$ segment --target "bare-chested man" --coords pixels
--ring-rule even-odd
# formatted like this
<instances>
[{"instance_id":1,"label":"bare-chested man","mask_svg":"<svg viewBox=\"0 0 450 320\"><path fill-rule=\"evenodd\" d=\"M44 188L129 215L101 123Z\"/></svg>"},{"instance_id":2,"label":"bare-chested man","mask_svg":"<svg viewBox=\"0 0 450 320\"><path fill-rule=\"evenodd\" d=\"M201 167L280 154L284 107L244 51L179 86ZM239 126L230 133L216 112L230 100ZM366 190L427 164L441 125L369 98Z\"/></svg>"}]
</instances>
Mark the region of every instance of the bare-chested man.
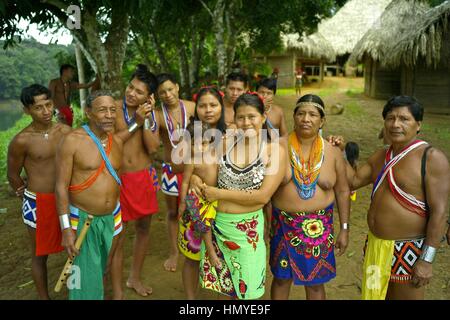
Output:
<instances>
[{"instance_id":1,"label":"bare-chested man","mask_svg":"<svg viewBox=\"0 0 450 320\"><path fill-rule=\"evenodd\" d=\"M141 278L142 269L148 249L150 235L149 234L152 216L158 212L157 191L159 187L156 171L152 164L151 154L159 149L159 133L152 116L151 125L145 129L140 129L125 143L121 174L122 185L120 193L120 199L123 222L135 221L134 225L136 234L133 247L133 258L130 273L126 283L127 287L134 289L140 296L149 296L152 292L152 288L143 285ZM124 100L116 101L117 110L116 129L120 131L125 129L135 121L134 114L140 105L154 105L154 94L156 90L156 78L145 65L139 64L132 75L129 83L125 90ZM118 247L113 254L111 273L114 299L123 299L122 283L123 263L123 249L125 238L125 231L118 236Z\"/></svg>"},{"instance_id":2,"label":"bare-chested man","mask_svg":"<svg viewBox=\"0 0 450 320\"><path fill-rule=\"evenodd\" d=\"M273 135L274 129L278 129L279 136L283 137L287 137L288 131L286 126L284 114L283 109L279 106L273 104L273 98L276 93L276 80L271 78L265 78L258 83L257 92L261 97L263 97L266 110L265 111L267 117L266 122L267 127Z\"/></svg>"},{"instance_id":3,"label":"bare-chested man","mask_svg":"<svg viewBox=\"0 0 450 320\"><path fill-rule=\"evenodd\" d=\"M69 64L63 64L60 68L60 78L52 79L49 83L49 88L55 107L58 111L58 117L59 121L68 125L72 127L73 119L73 112L71 106L71 94L73 90L83 89L91 87L95 82L91 82L87 84L81 84L77 82L72 81L74 77L75 67Z\"/></svg>"},{"instance_id":4,"label":"bare-chested man","mask_svg":"<svg viewBox=\"0 0 450 320\"><path fill-rule=\"evenodd\" d=\"M55 179L55 158L56 148L62 137L71 130L67 125L52 122L54 107L49 90L41 85L34 84L23 89L21 95L21 101L24 107L24 112L32 117L32 123L15 136L9 145L8 154L8 180L16 195L23 198L23 220L27 227L31 242L32 266L32 275L40 299L49 299L47 280L47 263L48 254L62 251L61 242L61 234L59 230L54 193ZM28 179L27 185L20 176L24 168Z\"/></svg>"},{"instance_id":5,"label":"bare-chested man","mask_svg":"<svg viewBox=\"0 0 450 320\"><path fill-rule=\"evenodd\" d=\"M175 272L177 267L178 253L177 237L178 235L178 215L179 193L181 189L183 172L183 164L175 164L171 156L173 150L181 139L190 117L194 115L195 103L188 101L179 98L179 86L174 77L170 74L163 73L157 76L157 84L158 82L157 94L161 102L161 108L157 113L157 123L163 144L164 150L164 161L162 168L161 188L165 196L167 207L167 219L169 243L169 257L164 263L165 270Z\"/></svg>"},{"instance_id":6,"label":"bare-chested man","mask_svg":"<svg viewBox=\"0 0 450 320\"><path fill-rule=\"evenodd\" d=\"M445 232L450 182L450 172L448 160L442 152L417 138L423 118L423 108L416 99L406 96L398 96L390 99L384 107L383 113L385 133L391 144L389 149L382 149L374 153L365 164L358 168L355 174L352 170L349 179L353 190L374 183L372 199L368 214L369 235L363 270L363 299L424 299L424 288L429 282L432 276L432 264L439 244ZM338 139L332 138L338 146L344 144Z\"/></svg>"},{"instance_id":7,"label":"bare-chested man","mask_svg":"<svg viewBox=\"0 0 450 320\"><path fill-rule=\"evenodd\" d=\"M144 123L144 117L150 115L151 106L142 106L137 113L136 125L132 126L113 135L118 108L112 96L108 91L100 90L90 94L87 100L86 114L89 121L87 125L73 131L64 137L57 152L56 193L57 205L63 235L62 243L70 256L76 255L73 265L78 271L74 270L74 275L79 275L78 285L69 286L69 299L103 299L104 295L103 280L108 257L112 244L114 232L116 228L114 216L120 209L119 198L120 186L120 179L117 172L122 166L123 149L124 142ZM76 217L79 227L77 231L78 236L89 214L93 217L91 224L80 250L75 249L75 240L76 236L73 232L69 220L69 213L71 218Z\"/></svg>"},{"instance_id":8,"label":"bare-chested man","mask_svg":"<svg viewBox=\"0 0 450 320\"><path fill-rule=\"evenodd\" d=\"M225 95L224 99L225 111L225 122L228 128L235 128L234 121L234 104L238 97L245 93L248 89L248 78L245 74L232 72L226 78Z\"/></svg>"}]
</instances>

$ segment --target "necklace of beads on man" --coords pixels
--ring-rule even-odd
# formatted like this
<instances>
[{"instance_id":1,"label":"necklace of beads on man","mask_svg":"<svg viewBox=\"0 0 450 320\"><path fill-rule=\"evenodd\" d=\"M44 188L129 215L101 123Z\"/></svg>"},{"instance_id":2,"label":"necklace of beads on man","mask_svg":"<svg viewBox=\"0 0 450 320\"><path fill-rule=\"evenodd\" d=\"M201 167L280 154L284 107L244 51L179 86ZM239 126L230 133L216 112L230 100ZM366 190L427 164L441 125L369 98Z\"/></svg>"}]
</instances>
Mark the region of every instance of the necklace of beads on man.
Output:
<instances>
[{"instance_id":1,"label":"necklace of beads on man","mask_svg":"<svg viewBox=\"0 0 450 320\"><path fill-rule=\"evenodd\" d=\"M173 134L174 136L175 128L172 119L166 105L162 104L162 109L166 126L167 129L170 142L173 148L177 148L177 144L174 143L174 139ZM179 139L186 128L187 125L186 110L183 102L180 99L179 103L181 111L181 118L179 123L178 121L177 126L177 130L179 134L178 139ZM181 128L180 126L180 122L183 122L182 123Z\"/></svg>"}]
</instances>

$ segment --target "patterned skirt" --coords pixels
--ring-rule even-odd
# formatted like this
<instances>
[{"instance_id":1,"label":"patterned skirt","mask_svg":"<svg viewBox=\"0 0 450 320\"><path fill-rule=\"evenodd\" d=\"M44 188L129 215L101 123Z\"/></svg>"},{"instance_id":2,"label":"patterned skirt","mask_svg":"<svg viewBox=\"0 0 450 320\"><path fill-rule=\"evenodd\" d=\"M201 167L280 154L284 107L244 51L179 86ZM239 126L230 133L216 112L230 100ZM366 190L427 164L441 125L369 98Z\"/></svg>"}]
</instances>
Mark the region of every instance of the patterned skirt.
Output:
<instances>
[{"instance_id":1,"label":"patterned skirt","mask_svg":"<svg viewBox=\"0 0 450 320\"><path fill-rule=\"evenodd\" d=\"M257 211L241 214L233 214L217 212L215 223L212 227L213 242L216 249L216 252L221 261L222 268L220 269L211 265L204 243L202 243L201 251L200 272L200 282L203 288L209 289L237 299L256 299L261 297L265 291L266 267L266 246L263 238L264 228L264 215L262 209Z\"/></svg>"},{"instance_id":2,"label":"patterned skirt","mask_svg":"<svg viewBox=\"0 0 450 320\"><path fill-rule=\"evenodd\" d=\"M336 272L334 252L333 219L333 203L325 209L312 212L301 212L289 213L273 207L270 252L270 266L274 277L281 279L293 279L295 285L315 285L325 283L329 281L336 276Z\"/></svg>"}]
</instances>

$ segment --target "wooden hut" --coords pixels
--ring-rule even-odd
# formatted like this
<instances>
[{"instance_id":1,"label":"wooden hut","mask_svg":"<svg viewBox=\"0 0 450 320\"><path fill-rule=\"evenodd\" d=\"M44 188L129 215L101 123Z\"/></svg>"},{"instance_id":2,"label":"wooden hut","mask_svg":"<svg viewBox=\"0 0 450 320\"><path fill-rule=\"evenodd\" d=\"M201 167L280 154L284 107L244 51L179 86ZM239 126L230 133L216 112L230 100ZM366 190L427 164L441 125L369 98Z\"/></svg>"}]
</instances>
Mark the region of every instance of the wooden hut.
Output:
<instances>
[{"instance_id":1,"label":"wooden hut","mask_svg":"<svg viewBox=\"0 0 450 320\"><path fill-rule=\"evenodd\" d=\"M330 44L319 34L315 34L310 36L305 36L301 38L296 34L290 34L286 35L282 35L283 45L284 49L280 52L273 52L269 55L265 56L257 55L255 58L266 63L272 68L277 68L279 71L277 84L279 88L292 88L295 84L295 72L300 65L307 74L310 81L322 81L324 74L324 65L326 61L334 60L335 56L334 51Z\"/></svg>"},{"instance_id":2,"label":"wooden hut","mask_svg":"<svg viewBox=\"0 0 450 320\"><path fill-rule=\"evenodd\" d=\"M450 113L450 1L447 1L436 7L430 8L421 1L395 1L395 6L388 7L382 17L381 26L376 26L368 32L358 45L351 59L352 62L364 59L366 63L365 80L365 91L368 96L386 99L393 95L404 94L414 96L422 102L428 112ZM385 75L389 75L392 81L385 81L380 72L381 67ZM402 9L403 14L398 13Z\"/></svg>"}]
</instances>

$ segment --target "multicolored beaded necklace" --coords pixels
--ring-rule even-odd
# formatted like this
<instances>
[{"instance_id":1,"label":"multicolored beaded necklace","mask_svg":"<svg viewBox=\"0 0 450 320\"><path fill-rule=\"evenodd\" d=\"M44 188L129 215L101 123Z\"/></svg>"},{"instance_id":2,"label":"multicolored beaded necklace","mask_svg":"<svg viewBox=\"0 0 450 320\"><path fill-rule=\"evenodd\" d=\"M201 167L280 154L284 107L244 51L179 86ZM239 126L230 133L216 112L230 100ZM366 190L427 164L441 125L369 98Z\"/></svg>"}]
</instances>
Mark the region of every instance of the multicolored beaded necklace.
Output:
<instances>
[{"instance_id":1,"label":"multicolored beaded necklace","mask_svg":"<svg viewBox=\"0 0 450 320\"><path fill-rule=\"evenodd\" d=\"M292 177L298 193L301 198L305 200L312 198L315 193L320 171L324 158L324 143L323 139L319 134L312 145L308 161L306 162L302 155L301 144L297 136L295 131L290 133L288 142L290 162L292 169Z\"/></svg>"},{"instance_id":2,"label":"multicolored beaded necklace","mask_svg":"<svg viewBox=\"0 0 450 320\"><path fill-rule=\"evenodd\" d=\"M181 119L182 123L181 127L179 121L177 124L177 128L175 129L172 119L166 106L166 105L162 104L162 109L166 126L167 129L170 142L173 148L177 148L177 144L174 143L174 133L176 129L178 132L178 139L181 138L187 125L187 118L186 109L181 99L179 102L181 110Z\"/></svg>"}]
</instances>

